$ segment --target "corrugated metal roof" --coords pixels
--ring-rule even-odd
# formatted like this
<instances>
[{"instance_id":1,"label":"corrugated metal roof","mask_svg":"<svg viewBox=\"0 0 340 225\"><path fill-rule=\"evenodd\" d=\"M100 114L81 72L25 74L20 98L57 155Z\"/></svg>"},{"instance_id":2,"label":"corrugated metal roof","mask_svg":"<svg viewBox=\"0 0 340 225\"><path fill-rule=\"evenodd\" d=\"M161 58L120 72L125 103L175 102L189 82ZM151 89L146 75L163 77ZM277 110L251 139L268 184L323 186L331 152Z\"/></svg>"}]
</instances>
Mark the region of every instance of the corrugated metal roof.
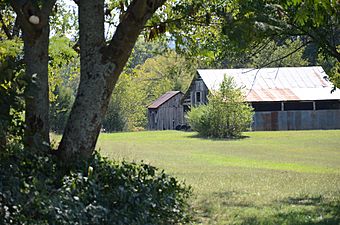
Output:
<instances>
[{"instance_id":1,"label":"corrugated metal roof","mask_svg":"<svg viewBox=\"0 0 340 225\"><path fill-rule=\"evenodd\" d=\"M183 93L179 91L170 91L168 92L167 92L160 97L156 100L150 105L147 107L150 109L155 109L159 108L159 107L170 99L174 96L178 94L179 93Z\"/></svg>"},{"instance_id":2,"label":"corrugated metal roof","mask_svg":"<svg viewBox=\"0 0 340 225\"><path fill-rule=\"evenodd\" d=\"M283 67L277 68L247 69L210 69L198 70L199 74L207 86L209 90L218 90L219 87L223 80L225 75L233 78L237 86L242 88L248 102L266 101L317 100L333 100L340 99L340 90L338 89L332 93L331 92L333 87L332 83L328 81L328 76L321 67L316 66L314 67Z\"/></svg>"}]
</instances>

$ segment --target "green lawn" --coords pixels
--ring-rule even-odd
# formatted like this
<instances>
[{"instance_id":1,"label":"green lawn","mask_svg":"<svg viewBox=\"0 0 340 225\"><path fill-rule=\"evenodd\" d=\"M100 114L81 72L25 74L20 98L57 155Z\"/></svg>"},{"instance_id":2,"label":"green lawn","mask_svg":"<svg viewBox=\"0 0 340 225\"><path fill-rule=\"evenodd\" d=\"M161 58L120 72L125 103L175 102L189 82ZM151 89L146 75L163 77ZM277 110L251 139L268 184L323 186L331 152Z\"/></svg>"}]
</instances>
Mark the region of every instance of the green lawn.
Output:
<instances>
[{"instance_id":1,"label":"green lawn","mask_svg":"<svg viewBox=\"0 0 340 225\"><path fill-rule=\"evenodd\" d=\"M277 132L253 132L245 133L245 138L237 140L229 140L225 141L198 138L195 133L171 131L101 134L97 147L105 155L115 160L143 161L163 169L193 187L194 193L192 203L198 223L209 224L340 224L340 130L335 131L299 131Z\"/></svg>"}]
</instances>

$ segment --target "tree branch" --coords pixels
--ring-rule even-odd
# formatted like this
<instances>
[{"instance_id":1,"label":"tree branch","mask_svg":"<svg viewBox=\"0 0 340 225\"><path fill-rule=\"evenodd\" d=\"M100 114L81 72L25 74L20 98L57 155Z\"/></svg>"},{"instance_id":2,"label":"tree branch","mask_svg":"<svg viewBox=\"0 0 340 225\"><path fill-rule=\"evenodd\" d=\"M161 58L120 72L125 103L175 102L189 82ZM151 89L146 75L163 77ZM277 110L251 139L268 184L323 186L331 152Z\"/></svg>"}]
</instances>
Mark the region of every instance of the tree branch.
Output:
<instances>
[{"instance_id":1,"label":"tree branch","mask_svg":"<svg viewBox=\"0 0 340 225\"><path fill-rule=\"evenodd\" d=\"M264 64L256 68L250 70L246 72L245 73L255 70L259 69L264 68L274 63L282 60L290 56L291 55L292 55L307 45L311 43L312 43L312 41L308 41L304 43L300 46L294 50L285 55L281 57Z\"/></svg>"},{"instance_id":2,"label":"tree branch","mask_svg":"<svg viewBox=\"0 0 340 225\"><path fill-rule=\"evenodd\" d=\"M18 17L18 15L15 20L14 27L13 25L12 32L12 36L15 37L19 37L20 31L20 27Z\"/></svg>"},{"instance_id":3,"label":"tree branch","mask_svg":"<svg viewBox=\"0 0 340 225\"><path fill-rule=\"evenodd\" d=\"M105 53L104 54L109 60L114 61L116 60L127 61L127 60L140 33L144 27L147 21L154 13L160 6L164 4L166 0L133 0L127 9L120 23L117 27L116 31L111 40L108 47L104 49ZM125 65L125 63L117 63L115 64ZM122 70L124 68L119 68L118 71ZM128 52L125 51L128 50Z\"/></svg>"},{"instance_id":4,"label":"tree branch","mask_svg":"<svg viewBox=\"0 0 340 225\"><path fill-rule=\"evenodd\" d=\"M44 4L43 5L41 10L42 16L49 18L47 17L49 17L52 10L56 2L56 0L45 0Z\"/></svg>"},{"instance_id":5,"label":"tree branch","mask_svg":"<svg viewBox=\"0 0 340 225\"><path fill-rule=\"evenodd\" d=\"M9 2L11 6L16 13L17 14L17 18L21 28L26 35L32 35L36 34L37 31L40 31L43 27L48 26L50 14L55 4L56 0L45 0L42 6L41 11L36 3L37 2L32 2L31 0L23 1L17 0L13 0ZM39 20L37 24L32 24L29 20L29 18L33 15L38 16Z\"/></svg>"},{"instance_id":6,"label":"tree branch","mask_svg":"<svg viewBox=\"0 0 340 225\"><path fill-rule=\"evenodd\" d=\"M8 39L12 39L13 37L9 29L6 25L4 20L3 19L2 14L0 14L0 21L2 25L2 29L3 29Z\"/></svg>"},{"instance_id":7,"label":"tree branch","mask_svg":"<svg viewBox=\"0 0 340 225\"><path fill-rule=\"evenodd\" d=\"M13 0L9 2L14 11L16 12L18 21L23 32L27 34L33 35L35 31L34 27L28 20L29 14L27 10L30 9L31 6L30 1L24 1L24 2L17 0Z\"/></svg>"}]
</instances>

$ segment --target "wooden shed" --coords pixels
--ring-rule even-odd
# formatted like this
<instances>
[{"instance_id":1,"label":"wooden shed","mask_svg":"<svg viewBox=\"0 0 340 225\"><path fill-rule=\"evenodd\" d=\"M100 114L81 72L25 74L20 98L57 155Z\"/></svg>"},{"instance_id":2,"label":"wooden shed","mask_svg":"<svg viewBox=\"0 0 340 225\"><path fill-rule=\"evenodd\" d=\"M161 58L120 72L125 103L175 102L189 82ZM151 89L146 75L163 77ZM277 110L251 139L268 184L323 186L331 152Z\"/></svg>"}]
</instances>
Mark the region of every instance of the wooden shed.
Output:
<instances>
[{"instance_id":1,"label":"wooden shed","mask_svg":"<svg viewBox=\"0 0 340 225\"><path fill-rule=\"evenodd\" d=\"M292 67L270 68L255 69L251 68L246 69L212 69L198 70L196 75L182 100L185 112L190 107L208 103L207 95L211 91L218 90L225 76L232 77L238 87L242 88L247 102L251 104L255 111L254 120L252 127L253 130L290 130L313 129L340 129L340 89L333 90L333 86L328 79L327 75L321 67L316 66L314 67Z\"/></svg>"},{"instance_id":2,"label":"wooden shed","mask_svg":"<svg viewBox=\"0 0 340 225\"><path fill-rule=\"evenodd\" d=\"M184 116L183 105L181 104L181 100L183 96L183 93L179 91L169 91L160 97L149 106L148 107L148 130L174 130L178 125L182 125L184 122Z\"/></svg>"}]
</instances>

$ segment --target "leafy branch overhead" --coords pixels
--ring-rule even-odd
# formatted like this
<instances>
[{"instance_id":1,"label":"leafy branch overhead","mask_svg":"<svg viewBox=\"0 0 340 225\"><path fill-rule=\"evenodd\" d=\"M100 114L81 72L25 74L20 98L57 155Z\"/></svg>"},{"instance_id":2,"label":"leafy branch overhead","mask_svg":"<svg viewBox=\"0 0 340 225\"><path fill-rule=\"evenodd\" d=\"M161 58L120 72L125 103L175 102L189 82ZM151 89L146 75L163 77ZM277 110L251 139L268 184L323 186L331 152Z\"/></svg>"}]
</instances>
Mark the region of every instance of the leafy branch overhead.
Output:
<instances>
[{"instance_id":1,"label":"leafy branch overhead","mask_svg":"<svg viewBox=\"0 0 340 225\"><path fill-rule=\"evenodd\" d=\"M295 38L299 38L307 45L316 44L324 54L335 58L340 61L339 50L337 47L340 43L340 3L337 1L311 1L287 0L278 2L273 0L249 1L240 0L230 1L219 0L209 1L204 0L192 1L188 0L179 2L173 1L167 1L162 10L158 11L155 15L148 23L146 27L148 31L147 39L152 39L159 36L164 33L167 33L167 37L176 42L177 49L192 55L212 54L215 60L223 58L227 51L248 51L252 49L260 43L266 42L268 38L279 42L283 42L288 39Z\"/></svg>"}]
</instances>

